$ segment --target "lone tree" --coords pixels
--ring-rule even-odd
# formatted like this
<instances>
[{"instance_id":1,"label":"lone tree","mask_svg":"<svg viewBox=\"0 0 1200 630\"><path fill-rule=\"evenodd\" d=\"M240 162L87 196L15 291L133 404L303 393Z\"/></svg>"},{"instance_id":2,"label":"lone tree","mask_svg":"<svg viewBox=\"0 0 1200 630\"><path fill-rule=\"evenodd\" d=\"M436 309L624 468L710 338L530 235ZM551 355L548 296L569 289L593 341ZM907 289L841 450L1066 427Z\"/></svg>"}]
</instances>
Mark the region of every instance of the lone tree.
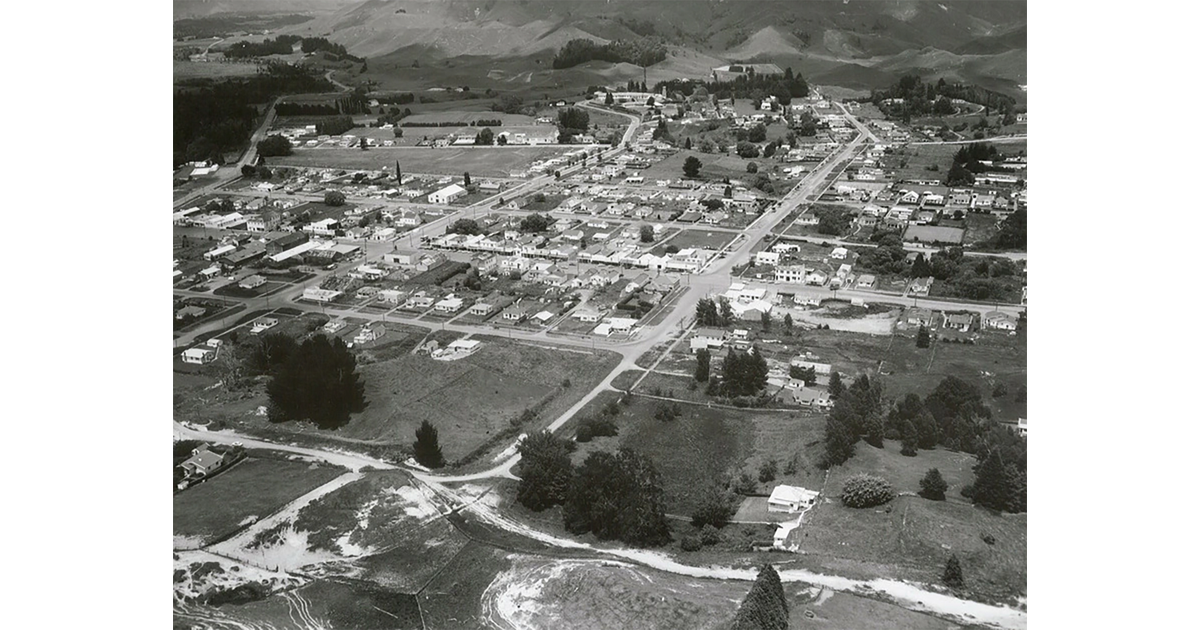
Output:
<instances>
[{"instance_id":1,"label":"lone tree","mask_svg":"<svg viewBox=\"0 0 1200 630\"><path fill-rule=\"evenodd\" d=\"M471 184L471 178L469 172L464 172L464 187L469 187Z\"/></svg>"},{"instance_id":2,"label":"lone tree","mask_svg":"<svg viewBox=\"0 0 1200 630\"><path fill-rule=\"evenodd\" d=\"M749 592L739 608L730 630L786 630L788 626L788 607L779 576L770 564L764 564Z\"/></svg>"},{"instance_id":3,"label":"lone tree","mask_svg":"<svg viewBox=\"0 0 1200 630\"><path fill-rule=\"evenodd\" d=\"M694 376L695 380L699 382L707 382L710 376L711 362L711 356L710 351L706 348L701 348L696 352L697 361L697 365Z\"/></svg>"},{"instance_id":4,"label":"lone tree","mask_svg":"<svg viewBox=\"0 0 1200 630\"><path fill-rule=\"evenodd\" d=\"M961 589L965 587L965 583L960 563L956 555L952 554L946 563L942 578L944 584L953 589Z\"/></svg>"},{"instance_id":5,"label":"lone tree","mask_svg":"<svg viewBox=\"0 0 1200 630\"><path fill-rule=\"evenodd\" d=\"M365 137L361 137L359 143L360 149L364 151L368 150L368 139Z\"/></svg>"},{"instance_id":6,"label":"lone tree","mask_svg":"<svg viewBox=\"0 0 1200 630\"><path fill-rule=\"evenodd\" d=\"M440 468L446 465L438 441L438 430L426 419L416 431L416 439L413 443L414 456L418 463L429 468Z\"/></svg>"},{"instance_id":7,"label":"lone tree","mask_svg":"<svg viewBox=\"0 0 1200 630\"><path fill-rule=\"evenodd\" d=\"M271 135L257 144L258 154L262 157L286 156L292 154L292 147L290 141L283 137L278 135Z\"/></svg>"},{"instance_id":8,"label":"lone tree","mask_svg":"<svg viewBox=\"0 0 1200 630\"><path fill-rule=\"evenodd\" d=\"M521 479L517 491L517 500L523 505L534 511L540 511L554 505L562 504L566 499L573 472L570 456L571 446L567 440L557 437L547 431L543 431L529 436L518 445L518 452L522 455L517 472Z\"/></svg>"},{"instance_id":9,"label":"lone tree","mask_svg":"<svg viewBox=\"0 0 1200 630\"><path fill-rule=\"evenodd\" d=\"M839 373L834 370L830 375L827 388L830 398L836 400L841 395L844 390L844 386Z\"/></svg>"},{"instance_id":10,"label":"lone tree","mask_svg":"<svg viewBox=\"0 0 1200 630\"><path fill-rule=\"evenodd\" d=\"M785 327L786 334L790 336L793 332L794 321L790 313L786 313L783 319L784 329Z\"/></svg>"},{"instance_id":11,"label":"lone tree","mask_svg":"<svg viewBox=\"0 0 1200 630\"><path fill-rule=\"evenodd\" d=\"M683 170L685 176L693 178L698 176L702 165L701 161L696 156L690 156L684 161Z\"/></svg>"},{"instance_id":12,"label":"lone tree","mask_svg":"<svg viewBox=\"0 0 1200 630\"><path fill-rule=\"evenodd\" d=\"M294 420L310 420L321 429L335 429L347 423L351 413L362 411L366 405L363 385L356 370L356 360L341 338L313 335L288 354L267 386L269 401L269 419L273 422L284 422Z\"/></svg>"},{"instance_id":13,"label":"lone tree","mask_svg":"<svg viewBox=\"0 0 1200 630\"><path fill-rule=\"evenodd\" d=\"M611 106L614 104L615 100L611 92L606 92L604 103L607 106Z\"/></svg>"},{"instance_id":14,"label":"lone tree","mask_svg":"<svg viewBox=\"0 0 1200 630\"><path fill-rule=\"evenodd\" d=\"M945 495L948 485L941 475L937 468L931 468L920 481L921 490L918 494L923 497L930 500L941 501L945 500Z\"/></svg>"},{"instance_id":15,"label":"lone tree","mask_svg":"<svg viewBox=\"0 0 1200 630\"><path fill-rule=\"evenodd\" d=\"M403 181L402 173L398 159L395 164L395 171L396 175L397 185L402 185Z\"/></svg>"},{"instance_id":16,"label":"lone tree","mask_svg":"<svg viewBox=\"0 0 1200 630\"><path fill-rule=\"evenodd\" d=\"M652 243L654 240L654 232L652 227L648 225L642 225L639 231L640 239L641 243Z\"/></svg>"},{"instance_id":17,"label":"lone tree","mask_svg":"<svg viewBox=\"0 0 1200 630\"><path fill-rule=\"evenodd\" d=\"M736 512L736 507L732 496L727 489L711 486L704 491L699 505L694 509L691 515L692 525L698 528L710 525L716 528L721 528L725 526Z\"/></svg>"},{"instance_id":18,"label":"lone tree","mask_svg":"<svg viewBox=\"0 0 1200 630\"><path fill-rule=\"evenodd\" d=\"M339 191L327 191L324 196L324 203L329 206L336 207L344 205L346 200L344 194Z\"/></svg>"},{"instance_id":19,"label":"lone tree","mask_svg":"<svg viewBox=\"0 0 1200 630\"><path fill-rule=\"evenodd\" d=\"M918 331L916 339L916 346L919 348L928 348L930 344L930 334L928 329L923 325L921 325Z\"/></svg>"},{"instance_id":20,"label":"lone tree","mask_svg":"<svg viewBox=\"0 0 1200 630\"><path fill-rule=\"evenodd\" d=\"M762 328L764 332L769 332L771 329L771 325L772 319L770 313L767 311L763 311L760 318Z\"/></svg>"}]
</instances>

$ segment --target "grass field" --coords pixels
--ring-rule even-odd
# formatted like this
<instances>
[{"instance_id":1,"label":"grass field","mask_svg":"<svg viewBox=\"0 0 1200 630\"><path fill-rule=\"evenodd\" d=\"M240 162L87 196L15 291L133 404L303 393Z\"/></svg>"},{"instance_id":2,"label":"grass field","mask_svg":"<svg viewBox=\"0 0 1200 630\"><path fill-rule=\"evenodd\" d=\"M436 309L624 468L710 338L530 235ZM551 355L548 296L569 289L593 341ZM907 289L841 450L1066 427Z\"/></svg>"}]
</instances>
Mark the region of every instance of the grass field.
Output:
<instances>
[{"instance_id":1,"label":"grass field","mask_svg":"<svg viewBox=\"0 0 1200 630\"><path fill-rule=\"evenodd\" d=\"M513 148L448 148L403 148L399 149L379 148L369 150L332 148L296 149L291 156L278 158L278 165L374 170L379 170L386 166L393 166L397 159L401 162L402 168L425 174L460 175L464 172L469 172L475 177L505 177L525 169L534 161L548 159L565 152L562 148L525 147Z\"/></svg>"},{"instance_id":2,"label":"grass field","mask_svg":"<svg viewBox=\"0 0 1200 630\"><path fill-rule=\"evenodd\" d=\"M674 245L680 249L693 248L703 248L713 250L718 250L728 244L737 236L735 233L719 231L708 231L700 229L682 231L655 249L664 248L669 245Z\"/></svg>"},{"instance_id":3,"label":"grass field","mask_svg":"<svg viewBox=\"0 0 1200 630\"><path fill-rule=\"evenodd\" d=\"M707 154L696 151L683 150L654 164L639 173L649 181L664 179L675 180L684 176L682 168L687 157L694 155L702 162L699 178L709 180L719 180L725 177L735 180L751 181L755 175L746 173L746 163L753 161L762 166L764 162L763 158L743 159L734 154L722 155L717 153Z\"/></svg>"},{"instance_id":4,"label":"grass field","mask_svg":"<svg viewBox=\"0 0 1200 630\"><path fill-rule=\"evenodd\" d=\"M256 75L262 66L252 63L228 62L230 63L174 61L172 75L174 80L180 80L200 78L223 78Z\"/></svg>"},{"instance_id":5,"label":"grass field","mask_svg":"<svg viewBox=\"0 0 1200 630\"><path fill-rule=\"evenodd\" d=\"M629 405L620 406L621 411L615 420L619 428L618 437L598 438L582 446L573 458L579 463L593 450L612 450L624 446L643 452L652 459L662 475L668 512L686 515L694 508L703 490L727 472L736 474L743 470L757 472L758 465L771 459L777 460L781 472L787 461L796 458L798 471L792 475L779 475L778 483L790 482L819 489L822 476L816 469L816 454L809 445L820 439L823 421L790 412L758 412L711 408L681 404L682 417L666 422L653 419L659 401L633 396ZM603 405L619 396L615 393L605 393L590 403L576 417L581 418L600 413ZM567 427L562 435L573 435L573 427Z\"/></svg>"},{"instance_id":6,"label":"grass field","mask_svg":"<svg viewBox=\"0 0 1200 630\"><path fill-rule=\"evenodd\" d=\"M407 354L361 368L369 405L364 412L355 416L342 432L346 437L403 443L410 441L421 421L428 420L438 428L443 454L451 461L463 456L489 437L504 429L526 409L540 409L540 418L553 418L599 381L617 361L615 354L562 351L485 337L479 351L466 359L444 362ZM570 387L562 388L564 379L570 379Z\"/></svg>"},{"instance_id":7,"label":"grass field","mask_svg":"<svg viewBox=\"0 0 1200 630\"><path fill-rule=\"evenodd\" d=\"M179 536L198 537L210 540L231 532L249 517L263 518L297 497L333 479L344 471L335 468L304 462L251 457L209 480L175 495L173 501L174 533Z\"/></svg>"}]
</instances>

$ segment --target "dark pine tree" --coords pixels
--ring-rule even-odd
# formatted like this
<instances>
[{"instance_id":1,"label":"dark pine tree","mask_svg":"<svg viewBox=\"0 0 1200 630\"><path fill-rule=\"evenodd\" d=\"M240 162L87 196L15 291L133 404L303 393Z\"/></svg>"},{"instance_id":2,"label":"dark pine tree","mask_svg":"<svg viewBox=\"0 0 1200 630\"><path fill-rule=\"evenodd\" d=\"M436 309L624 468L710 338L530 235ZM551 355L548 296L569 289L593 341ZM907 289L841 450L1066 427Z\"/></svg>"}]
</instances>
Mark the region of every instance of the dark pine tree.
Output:
<instances>
[{"instance_id":1,"label":"dark pine tree","mask_svg":"<svg viewBox=\"0 0 1200 630\"><path fill-rule=\"evenodd\" d=\"M942 578L943 583L953 589L960 589L964 587L965 583L960 563L956 555L952 554L946 563Z\"/></svg>"},{"instance_id":2,"label":"dark pine tree","mask_svg":"<svg viewBox=\"0 0 1200 630\"><path fill-rule=\"evenodd\" d=\"M446 465L438 441L438 430L426 419L416 431L416 439L412 445L415 459L422 465L429 468L440 468Z\"/></svg>"},{"instance_id":3,"label":"dark pine tree","mask_svg":"<svg viewBox=\"0 0 1200 630\"><path fill-rule=\"evenodd\" d=\"M704 348L698 350L696 354L697 364L694 376L695 380L699 382L707 382L710 374L711 354L708 349Z\"/></svg>"}]
</instances>

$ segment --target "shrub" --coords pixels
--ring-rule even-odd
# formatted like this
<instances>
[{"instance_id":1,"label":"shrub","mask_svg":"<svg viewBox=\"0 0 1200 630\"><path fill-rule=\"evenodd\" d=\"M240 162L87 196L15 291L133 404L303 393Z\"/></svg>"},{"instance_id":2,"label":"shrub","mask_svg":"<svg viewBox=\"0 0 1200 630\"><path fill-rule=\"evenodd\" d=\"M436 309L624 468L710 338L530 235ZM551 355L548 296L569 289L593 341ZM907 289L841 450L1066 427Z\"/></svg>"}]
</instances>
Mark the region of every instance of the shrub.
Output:
<instances>
[{"instance_id":1,"label":"shrub","mask_svg":"<svg viewBox=\"0 0 1200 630\"><path fill-rule=\"evenodd\" d=\"M680 542L680 546L683 551L691 552L700 550L703 546L703 544L699 537L692 535L685 535Z\"/></svg>"},{"instance_id":2,"label":"shrub","mask_svg":"<svg viewBox=\"0 0 1200 630\"><path fill-rule=\"evenodd\" d=\"M718 529L710 524L708 524L703 526L699 533L699 537L702 544L706 546L718 544L722 541L722 537Z\"/></svg>"},{"instance_id":3,"label":"shrub","mask_svg":"<svg viewBox=\"0 0 1200 630\"><path fill-rule=\"evenodd\" d=\"M995 537L992 535L987 533L981 532L981 538L985 544L994 545L996 541Z\"/></svg>"},{"instance_id":4,"label":"shrub","mask_svg":"<svg viewBox=\"0 0 1200 630\"><path fill-rule=\"evenodd\" d=\"M775 480L777 473L777 464L775 460L771 460L761 465L758 472L758 480L763 483L768 483Z\"/></svg>"},{"instance_id":5,"label":"shrub","mask_svg":"<svg viewBox=\"0 0 1200 630\"><path fill-rule=\"evenodd\" d=\"M951 555L946 564L942 579L943 583L953 589L962 589L965 585L963 575L960 563L956 555Z\"/></svg>"},{"instance_id":6,"label":"shrub","mask_svg":"<svg viewBox=\"0 0 1200 630\"><path fill-rule=\"evenodd\" d=\"M945 500L945 493L948 486L937 468L931 468L920 481L921 490L918 494L924 498L931 500L940 501Z\"/></svg>"},{"instance_id":7,"label":"shrub","mask_svg":"<svg viewBox=\"0 0 1200 630\"><path fill-rule=\"evenodd\" d=\"M618 433L618 428L615 422L611 418L601 416L597 417L588 417L581 421L576 430L576 442L589 442L593 437L616 436Z\"/></svg>"},{"instance_id":8,"label":"shrub","mask_svg":"<svg viewBox=\"0 0 1200 630\"><path fill-rule=\"evenodd\" d=\"M844 505L854 508L866 508L884 504L893 499L895 494L890 484L882 478L869 475L862 473L854 475L847 479L843 487L841 498Z\"/></svg>"}]
</instances>

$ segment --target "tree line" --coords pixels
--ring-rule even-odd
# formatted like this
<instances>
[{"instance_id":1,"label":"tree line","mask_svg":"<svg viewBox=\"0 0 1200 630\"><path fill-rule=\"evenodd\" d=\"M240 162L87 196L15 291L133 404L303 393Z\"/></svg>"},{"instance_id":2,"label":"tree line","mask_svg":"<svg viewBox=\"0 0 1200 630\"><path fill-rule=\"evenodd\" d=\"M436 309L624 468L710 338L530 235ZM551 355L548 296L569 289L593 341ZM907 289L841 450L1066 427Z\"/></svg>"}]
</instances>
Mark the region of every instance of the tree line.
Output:
<instances>
[{"instance_id":1,"label":"tree line","mask_svg":"<svg viewBox=\"0 0 1200 630\"><path fill-rule=\"evenodd\" d=\"M665 60L667 55L666 47L661 43L651 39L627 40L616 40L603 44L587 39L580 38L570 40L559 49L552 61L552 68L557 69L565 69L594 60L616 63L625 62L640 66L649 66Z\"/></svg>"},{"instance_id":2,"label":"tree line","mask_svg":"<svg viewBox=\"0 0 1200 630\"><path fill-rule=\"evenodd\" d=\"M173 152L174 166L190 161L211 159L219 162L224 152L238 150L247 142L259 113L256 106L267 102L279 95L330 91L334 86L324 78L304 69L276 63L267 64L265 73L249 77L216 80L204 79L186 82L178 86L173 95Z\"/></svg>"},{"instance_id":3,"label":"tree line","mask_svg":"<svg viewBox=\"0 0 1200 630\"><path fill-rule=\"evenodd\" d=\"M1025 440L995 422L977 387L955 376L947 376L923 399L914 392L886 406L880 383L863 374L857 377L850 386L839 392L829 391L836 401L826 420L822 466L826 468L842 464L854 456L857 443L861 440L877 448L882 448L884 439L901 440L901 455L916 456L919 451L941 447L976 455L975 482L962 492L979 505L1001 511L1019 512L1025 510Z\"/></svg>"},{"instance_id":4,"label":"tree line","mask_svg":"<svg viewBox=\"0 0 1200 630\"><path fill-rule=\"evenodd\" d=\"M593 533L599 540L619 540L631 545L651 547L668 543L671 538L664 511L662 480L652 461L634 450L623 448L616 453L593 452L576 468L569 459L576 443L544 431L529 436L517 446L522 457L517 472L520 479L516 500L531 510L540 511L556 505L562 505L563 524L573 534Z\"/></svg>"},{"instance_id":5,"label":"tree line","mask_svg":"<svg viewBox=\"0 0 1200 630\"><path fill-rule=\"evenodd\" d=\"M759 103L769 96L775 96L782 105L789 105L793 98L802 98L809 95L809 87L803 77L788 67L782 76L745 73L731 81L694 81L675 79L657 82L654 86L654 92L660 92L665 88L671 97L688 98L701 94L706 98L710 95L720 100L744 98Z\"/></svg>"}]
</instances>

